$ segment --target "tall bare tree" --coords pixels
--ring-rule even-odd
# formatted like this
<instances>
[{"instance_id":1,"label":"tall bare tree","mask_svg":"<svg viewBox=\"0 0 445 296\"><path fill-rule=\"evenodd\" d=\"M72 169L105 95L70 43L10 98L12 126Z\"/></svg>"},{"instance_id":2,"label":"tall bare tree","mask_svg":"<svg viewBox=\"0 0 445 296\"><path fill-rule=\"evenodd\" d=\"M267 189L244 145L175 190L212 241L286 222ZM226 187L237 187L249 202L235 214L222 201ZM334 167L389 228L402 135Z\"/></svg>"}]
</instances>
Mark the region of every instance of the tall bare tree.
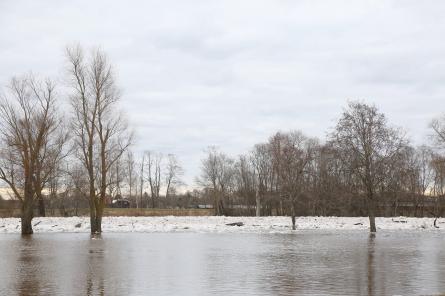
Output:
<instances>
[{"instance_id":1,"label":"tall bare tree","mask_svg":"<svg viewBox=\"0 0 445 296\"><path fill-rule=\"evenodd\" d=\"M61 119L58 114L56 106L55 84L49 80L43 82L37 81L33 76L12 79L8 94L1 98L0 105L0 134L1 138L0 167L0 179L9 185L15 196L21 203L22 216L21 221L21 234L33 234L31 222L33 217L33 208L35 199L42 196L42 191L57 167L62 156L63 146L68 136L63 131Z\"/></svg>"},{"instance_id":2,"label":"tall bare tree","mask_svg":"<svg viewBox=\"0 0 445 296\"><path fill-rule=\"evenodd\" d=\"M140 167L139 176L139 194L141 205L142 208L142 204L144 195L144 178L145 160L145 156L147 152L143 151L145 152L142 152L140 164L139 169ZM146 202L146 207L148 207L148 199Z\"/></svg>"},{"instance_id":3,"label":"tall bare tree","mask_svg":"<svg viewBox=\"0 0 445 296\"><path fill-rule=\"evenodd\" d=\"M385 115L379 112L375 106L370 106L360 102L350 102L347 109L343 113L334 131L331 135L332 144L341 152L339 156L348 169L355 174L360 181L367 201L371 232L376 232L375 217L377 196L380 186L391 171L392 164L397 158L398 154L403 147L405 147L406 141L402 132L398 129L393 128L388 125Z\"/></svg>"},{"instance_id":4,"label":"tall bare tree","mask_svg":"<svg viewBox=\"0 0 445 296\"><path fill-rule=\"evenodd\" d=\"M152 208L156 208L156 203L159 202L160 191L162 184L162 180L161 175L162 177L161 168L162 168L163 154L154 152L148 150L146 154L147 160L148 177L147 177L150 188L152 204Z\"/></svg>"},{"instance_id":5,"label":"tall bare tree","mask_svg":"<svg viewBox=\"0 0 445 296\"><path fill-rule=\"evenodd\" d=\"M271 189L272 167L272 161L268 144L256 144L251 154L250 161L252 162L254 169L256 185L255 191L256 211L256 215L258 218L261 214L261 202L264 198L267 191Z\"/></svg>"},{"instance_id":6,"label":"tall bare tree","mask_svg":"<svg viewBox=\"0 0 445 296\"><path fill-rule=\"evenodd\" d=\"M126 154L125 165L126 163L126 171L127 181L129 189L129 198L131 201L132 197L133 189L135 187L136 175L136 170L135 172L136 167L136 163L135 161L133 152L129 150ZM135 198L136 208L139 208L139 204L138 199L136 193Z\"/></svg>"},{"instance_id":7,"label":"tall bare tree","mask_svg":"<svg viewBox=\"0 0 445 296\"><path fill-rule=\"evenodd\" d=\"M176 155L172 154L168 154L167 158L167 162L165 172L165 185L166 189L165 196L167 198L172 195L173 192L175 192L177 187L183 184L182 180L181 179L183 175L184 174L183 169L176 156Z\"/></svg>"},{"instance_id":8,"label":"tall bare tree","mask_svg":"<svg viewBox=\"0 0 445 296\"><path fill-rule=\"evenodd\" d=\"M130 145L132 137L128 130L126 123L120 112L116 112L120 98L120 94L117 87L113 70L105 54L100 50L95 50L89 57L85 57L81 46L67 48L67 56L69 64L69 76L72 87L71 103L74 111L74 116L72 123L75 143L78 157L85 169L89 183L89 198L91 233L99 233L103 230L101 225L107 190L109 183L107 177L111 167L115 164Z\"/></svg>"},{"instance_id":9,"label":"tall bare tree","mask_svg":"<svg viewBox=\"0 0 445 296\"><path fill-rule=\"evenodd\" d=\"M295 231L296 227L295 222L296 215L296 211L298 200L304 192L304 176L313 157L317 144L316 140L309 138L299 131L294 131L287 134L279 133L274 136L273 139L280 139L279 150L274 153L279 157L280 168L278 176L280 187L280 193L281 197L289 206L291 210L292 227Z\"/></svg>"},{"instance_id":10,"label":"tall bare tree","mask_svg":"<svg viewBox=\"0 0 445 296\"><path fill-rule=\"evenodd\" d=\"M255 168L250 158L246 155L240 155L238 159L234 164L233 171L234 169L234 189L237 201L232 199L232 203L233 202L243 203L249 209L253 208L254 201L257 196L257 184Z\"/></svg>"}]
</instances>

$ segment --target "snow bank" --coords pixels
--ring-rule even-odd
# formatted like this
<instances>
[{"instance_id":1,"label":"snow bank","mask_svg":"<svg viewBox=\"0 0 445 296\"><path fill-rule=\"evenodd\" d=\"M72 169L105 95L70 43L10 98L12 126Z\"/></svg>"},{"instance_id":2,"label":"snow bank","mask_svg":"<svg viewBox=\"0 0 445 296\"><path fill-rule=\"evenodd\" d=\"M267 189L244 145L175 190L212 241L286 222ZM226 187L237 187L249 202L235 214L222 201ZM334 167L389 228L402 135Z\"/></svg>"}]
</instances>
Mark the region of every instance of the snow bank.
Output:
<instances>
[{"instance_id":1,"label":"snow bank","mask_svg":"<svg viewBox=\"0 0 445 296\"><path fill-rule=\"evenodd\" d=\"M102 224L103 232L198 232L221 233L228 232L251 233L291 233L291 219L287 217L241 217L191 216L176 217L171 216L163 217L104 217ZM296 221L297 229L304 230L366 230L370 227L368 217L298 217ZM33 218L33 228L35 233L58 232L89 232L89 217L55 217L41 218ZM376 218L377 228L383 230L418 230L441 231L445 230L445 219L439 219L436 224L441 228L435 228L433 224L434 218L416 218L396 217L394 218ZM0 223L0 233L20 233L20 218L1 218ZM244 226L229 226L225 224L243 221Z\"/></svg>"}]
</instances>

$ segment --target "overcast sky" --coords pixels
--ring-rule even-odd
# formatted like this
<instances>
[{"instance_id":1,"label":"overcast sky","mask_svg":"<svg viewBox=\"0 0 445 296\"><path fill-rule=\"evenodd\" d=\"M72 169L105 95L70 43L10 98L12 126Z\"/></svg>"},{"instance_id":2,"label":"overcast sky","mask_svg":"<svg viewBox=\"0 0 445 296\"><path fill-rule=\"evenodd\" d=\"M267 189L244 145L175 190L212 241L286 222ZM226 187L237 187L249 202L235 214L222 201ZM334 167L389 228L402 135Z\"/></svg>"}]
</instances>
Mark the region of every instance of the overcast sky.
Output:
<instances>
[{"instance_id":1,"label":"overcast sky","mask_svg":"<svg viewBox=\"0 0 445 296\"><path fill-rule=\"evenodd\" d=\"M11 77L31 71L55 78L64 76L64 48L69 44L79 43L87 48L99 46L107 52L118 73L118 83L123 92L122 103L137 136L134 151L151 150L177 154L186 171L186 181L193 186L194 177L199 173L200 161L207 146L216 145L233 156L246 152L256 143L264 141L275 131L298 129L309 135L323 139L334 125L347 101L357 99L376 104L388 117L392 124L404 127L415 145L427 142L429 120L445 111L445 1L195 1L6 1L0 1L0 85L5 86Z\"/></svg>"}]
</instances>

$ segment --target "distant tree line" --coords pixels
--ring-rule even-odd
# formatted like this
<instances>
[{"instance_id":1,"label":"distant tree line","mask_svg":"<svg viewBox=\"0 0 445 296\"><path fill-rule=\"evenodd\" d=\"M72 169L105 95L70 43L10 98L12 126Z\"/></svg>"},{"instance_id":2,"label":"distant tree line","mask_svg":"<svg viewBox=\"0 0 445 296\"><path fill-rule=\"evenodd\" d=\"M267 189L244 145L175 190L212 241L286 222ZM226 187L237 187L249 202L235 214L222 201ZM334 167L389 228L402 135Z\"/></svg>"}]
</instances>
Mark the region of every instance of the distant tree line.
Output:
<instances>
[{"instance_id":1,"label":"distant tree line","mask_svg":"<svg viewBox=\"0 0 445 296\"><path fill-rule=\"evenodd\" d=\"M350 102L324 143L317 139L307 136L300 131L278 132L271 136L267 142L255 144L251 151L234 159L214 147L209 148L202 161L201 174L197 180L204 188L204 194L212 200L216 215L288 215L292 217L292 225L295 230L295 216L300 215L323 216L370 216L370 231L376 232L375 216L397 216L405 209L403 213L418 217L429 216L442 216L445 208L444 190L445 180L445 158L437 150L427 146L412 147L402 130L389 125L385 116L376 107L360 102ZM445 145L445 118L433 120L431 126L435 134L435 148Z\"/></svg>"},{"instance_id":2,"label":"distant tree line","mask_svg":"<svg viewBox=\"0 0 445 296\"><path fill-rule=\"evenodd\" d=\"M290 215L294 229L297 215L348 216L369 216L371 232L376 232L375 217L397 215L408 206L412 216L442 216L444 210L445 158L439 151L445 144L445 117L432 120L431 129L435 136L430 146L412 147L402 130L391 126L384 115L374 106L355 101L348 104L334 128L323 142L298 130L274 133L266 142L255 144L249 152L234 158L215 147L209 147L202 161L200 174L195 180L200 189L181 193L183 169L176 155L149 150L136 154L130 149L134 138L119 105L121 96L113 67L102 50L94 50L87 55L79 45L66 50L66 92L59 93L55 83L49 79L42 80L30 75L13 78L0 99L0 179L8 186L21 207L21 230L23 234L32 234L32 220L36 213L41 216L56 209L67 215L77 215L80 209L89 208L91 233L101 233L104 208L114 199L127 198L134 208L168 208L212 205L216 215ZM66 116L60 111L61 99L70 104Z\"/></svg>"}]
</instances>

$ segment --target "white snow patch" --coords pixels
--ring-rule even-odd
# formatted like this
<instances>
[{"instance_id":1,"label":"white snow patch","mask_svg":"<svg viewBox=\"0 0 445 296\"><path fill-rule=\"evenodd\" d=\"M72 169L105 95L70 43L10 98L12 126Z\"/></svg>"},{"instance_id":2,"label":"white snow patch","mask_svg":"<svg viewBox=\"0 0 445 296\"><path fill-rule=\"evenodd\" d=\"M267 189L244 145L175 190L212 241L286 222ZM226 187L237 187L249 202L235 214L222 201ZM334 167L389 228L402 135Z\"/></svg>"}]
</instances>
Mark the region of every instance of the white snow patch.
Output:
<instances>
[{"instance_id":1,"label":"white snow patch","mask_svg":"<svg viewBox=\"0 0 445 296\"><path fill-rule=\"evenodd\" d=\"M102 232L176 232L223 233L228 232L251 233L291 233L291 219L287 217L236 217L214 216L166 216L164 217L104 217L102 223ZM369 230L369 221L367 217L297 217L296 222L297 230ZM67 218L61 217L37 217L32 220L34 233L61 232L90 232L89 217L71 217ZM376 218L377 229L386 230L410 230L441 231L445 230L445 225L443 221L438 220L439 229L433 226L434 218L419 218L398 217L394 218ZM0 218L0 233L20 233L20 218ZM227 226L226 223L243 222L244 226Z\"/></svg>"}]
</instances>

